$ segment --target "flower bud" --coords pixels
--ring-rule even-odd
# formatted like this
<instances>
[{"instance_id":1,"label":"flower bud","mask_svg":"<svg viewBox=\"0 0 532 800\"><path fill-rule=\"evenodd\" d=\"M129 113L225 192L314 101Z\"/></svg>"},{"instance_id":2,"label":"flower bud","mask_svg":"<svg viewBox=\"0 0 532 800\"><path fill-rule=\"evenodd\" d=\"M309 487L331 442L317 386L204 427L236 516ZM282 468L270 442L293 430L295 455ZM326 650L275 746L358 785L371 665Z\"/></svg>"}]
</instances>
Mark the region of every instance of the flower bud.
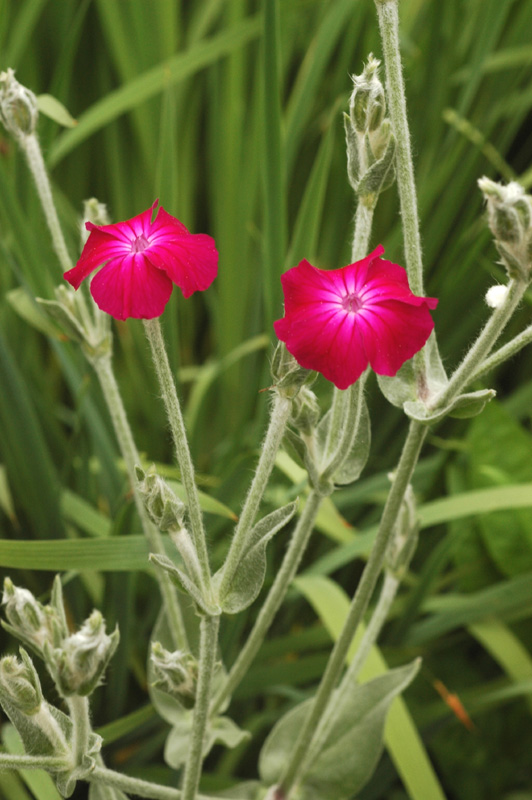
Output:
<instances>
[{"instance_id":1,"label":"flower bud","mask_svg":"<svg viewBox=\"0 0 532 800\"><path fill-rule=\"evenodd\" d=\"M87 222L91 222L96 225L106 225L110 224L110 220L106 204L100 202L95 198L91 198L84 201L83 208L83 214L80 227L81 241L82 249L88 238L90 232L86 229L85 224Z\"/></svg>"},{"instance_id":2,"label":"flower bud","mask_svg":"<svg viewBox=\"0 0 532 800\"><path fill-rule=\"evenodd\" d=\"M38 117L38 111L37 100L34 94L15 79L15 74L12 68L0 73L0 120L8 131L16 138L34 133Z\"/></svg>"},{"instance_id":3,"label":"flower bud","mask_svg":"<svg viewBox=\"0 0 532 800\"><path fill-rule=\"evenodd\" d=\"M155 467L145 473L138 465L136 471L138 482L138 491L144 502L147 512L154 523L162 532L173 528L182 529L185 511L185 505L175 494L163 478L155 472Z\"/></svg>"},{"instance_id":4,"label":"flower bud","mask_svg":"<svg viewBox=\"0 0 532 800\"><path fill-rule=\"evenodd\" d=\"M317 376L317 374L300 366L294 357L289 353L284 342L279 342L274 352L271 365L271 373L277 390L286 397L290 399L296 396L302 385L313 383Z\"/></svg>"},{"instance_id":5,"label":"flower bud","mask_svg":"<svg viewBox=\"0 0 532 800\"><path fill-rule=\"evenodd\" d=\"M53 650L48 646L45 654L49 669L61 693L66 697L74 694L84 696L91 694L100 683L105 670L118 645L119 633L117 628L109 637L105 630L105 622L100 612L95 610L85 622L78 632L64 639L60 647Z\"/></svg>"},{"instance_id":6,"label":"flower bud","mask_svg":"<svg viewBox=\"0 0 532 800\"><path fill-rule=\"evenodd\" d=\"M187 708L193 707L196 690L198 671L197 661L192 654L180 651L169 652L158 642L153 642L151 649L151 662L157 679L152 685L170 695L182 703Z\"/></svg>"},{"instance_id":7,"label":"flower bud","mask_svg":"<svg viewBox=\"0 0 532 800\"><path fill-rule=\"evenodd\" d=\"M377 130L385 116L386 108L384 89L378 77L378 70L381 62L370 54L366 65L361 75L353 75L353 89L350 100L349 109L352 124L357 133L362 134Z\"/></svg>"},{"instance_id":8,"label":"flower bud","mask_svg":"<svg viewBox=\"0 0 532 800\"><path fill-rule=\"evenodd\" d=\"M479 187L483 193L487 204L489 226L494 236L496 246L509 276L529 281L531 276L532 266L532 199L518 183L514 182L504 185L483 177L478 182Z\"/></svg>"},{"instance_id":9,"label":"flower bud","mask_svg":"<svg viewBox=\"0 0 532 800\"><path fill-rule=\"evenodd\" d=\"M31 659L24 649L20 647L21 661L15 656L6 656L0 660L0 700L29 716L36 714L39 710L43 701L43 697L39 678Z\"/></svg>"},{"instance_id":10,"label":"flower bud","mask_svg":"<svg viewBox=\"0 0 532 800\"><path fill-rule=\"evenodd\" d=\"M34 650L42 657L45 644L58 642L60 638L60 625L54 610L39 603L29 590L15 586L10 579L6 578L4 582L4 588L2 602L5 606L5 613L9 623L2 623L7 630Z\"/></svg>"},{"instance_id":11,"label":"flower bud","mask_svg":"<svg viewBox=\"0 0 532 800\"><path fill-rule=\"evenodd\" d=\"M321 410L316 395L307 386L303 386L294 400L290 420L291 424L303 434L310 435L315 428L319 420L321 414Z\"/></svg>"}]
</instances>

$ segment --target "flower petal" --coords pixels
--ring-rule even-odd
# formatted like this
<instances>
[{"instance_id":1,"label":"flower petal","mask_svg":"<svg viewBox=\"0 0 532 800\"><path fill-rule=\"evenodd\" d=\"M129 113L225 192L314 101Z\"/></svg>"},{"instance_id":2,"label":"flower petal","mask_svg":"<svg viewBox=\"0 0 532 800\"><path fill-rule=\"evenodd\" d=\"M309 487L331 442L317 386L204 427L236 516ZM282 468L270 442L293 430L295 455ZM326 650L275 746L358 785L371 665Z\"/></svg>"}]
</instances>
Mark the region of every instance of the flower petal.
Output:
<instances>
[{"instance_id":1,"label":"flower petal","mask_svg":"<svg viewBox=\"0 0 532 800\"><path fill-rule=\"evenodd\" d=\"M206 234L189 234L183 235L174 235L168 238L161 236L143 253L154 267L165 272L168 276L182 291L184 298L189 297L193 292L207 289L216 277L218 269L218 255L213 238Z\"/></svg>"},{"instance_id":2,"label":"flower petal","mask_svg":"<svg viewBox=\"0 0 532 800\"><path fill-rule=\"evenodd\" d=\"M90 289L93 297L100 309L120 320L124 320L130 317L142 319L149 319L160 316L163 312L172 292L172 282L164 272L153 268L142 252L113 259L99 271L92 281Z\"/></svg>"},{"instance_id":3,"label":"flower petal","mask_svg":"<svg viewBox=\"0 0 532 800\"><path fill-rule=\"evenodd\" d=\"M285 302L285 316L274 323L275 332L303 367L319 371L339 388L344 389L356 381L369 363L378 374L395 375L402 364L416 353L426 342L434 326L429 309L436 307L437 299L417 297L410 292L406 272L402 267L380 258L384 250L380 245L365 259L337 270L319 270L304 260L281 276Z\"/></svg>"},{"instance_id":4,"label":"flower petal","mask_svg":"<svg viewBox=\"0 0 532 800\"><path fill-rule=\"evenodd\" d=\"M131 246L129 242L125 242L108 233L102 232L98 227L94 226L91 232L75 267L64 273L64 277L76 290L85 278L99 266L112 258L128 255L131 251Z\"/></svg>"}]
</instances>

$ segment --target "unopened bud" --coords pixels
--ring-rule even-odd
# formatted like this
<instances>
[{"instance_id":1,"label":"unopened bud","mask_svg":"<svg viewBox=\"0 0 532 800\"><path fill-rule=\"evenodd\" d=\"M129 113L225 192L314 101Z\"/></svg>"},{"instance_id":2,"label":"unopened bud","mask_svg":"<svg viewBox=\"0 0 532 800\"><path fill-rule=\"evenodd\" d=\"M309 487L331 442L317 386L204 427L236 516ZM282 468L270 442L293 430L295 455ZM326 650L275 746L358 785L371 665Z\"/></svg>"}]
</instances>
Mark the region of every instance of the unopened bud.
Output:
<instances>
[{"instance_id":1,"label":"unopened bud","mask_svg":"<svg viewBox=\"0 0 532 800\"><path fill-rule=\"evenodd\" d=\"M38 118L38 110L36 97L31 91L19 83L15 78L15 73L11 68L6 71L0 73L0 120L8 131L16 138L34 133Z\"/></svg>"},{"instance_id":2,"label":"unopened bud","mask_svg":"<svg viewBox=\"0 0 532 800\"><path fill-rule=\"evenodd\" d=\"M151 660L156 678L153 686L165 692L181 702L187 708L191 708L194 703L198 673L198 666L197 661L192 654L180 651L169 652L158 642L153 642L151 650Z\"/></svg>"},{"instance_id":3,"label":"unopened bud","mask_svg":"<svg viewBox=\"0 0 532 800\"><path fill-rule=\"evenodd\" d=\"M31 659L26 651L20 648L21 660L14 656L6 656L0 660L0 701L8 704L27 715L32 716L38 712L43 701L43 697L39 678Z\"/></svg>"},{"instance_id":4,"label":"unopened bud","mask_svg":"<svg viewBox=\"0 0 532 800\"><path fill-rule=\"evenodd\" d=\"M105 670L118 645L119 633L117 628L109 637L105 630L105 621L99 611L93 611L78 632L68 637L62 642L60 647L55 649L47 648L46 653L46 660L51 673L59 689L64 696L69 696L74 694L84 696L91 694L100 683Z\"/></svg>"},{"instance_id":5,"label":"unopened bud","mask_svg":"<svg viewBox=\"0 0 532 800\"><path fill-rule=\"evenodd\" d=\"M185 513L185 505L175 494L163 478L156 473L154 467L146 472L137 466L136 471L138 482L138 491L144 502L147 511L154 524L162 531L182 527Z\"/></svg>"},{"instance_id":6,"label":"unopened bud","mask_svg":"<svg viewBox=\"0 0 532 800\"><path fill-rule=\"evenodd\" d=\"M377 129L384 118L386 110L386 106L384 90L378 76L380 61L370 54L366 65L361 75L353 75L353 90L351 95L349 107L351 120L354 128L360 135Z\"/></svg>"},{"instance_id":7,"label":"unopened bud","mask_svg":"<svg viewBox=\"0 0 532 800\"><path fill-rule=\"evenodd\" d=\"M310 384L316 379L317 374L300 366L296 360L289 352L283 342L279 342L274 352L271 365L271 372L277 391L289 399L294 398L303 384Z\"/></svg>"},{"instance_id":8,"label":"unopened bud","mask_svg":"<svg viewBox=\"0 0 532 800\"><path fill-rule=\"evenodd\" d=\"M290 421L293 426L304 434L310 435L318 423L321 413L321 411L317 397L307 386L303 386L294 400L291 414Z\"/></svg>"},{"instance_id":9,"label":"unopened bud","mask_svg":"<svg viewBox=\"0 0 532 800\"><path fill-rule=\"evenodd\" d=\"M109 216L106 205L100 202L95 198L91 198L84 201L83 208L83 215L81 223L81 243L83 247L87 240L90 232L86 229L85 223L90 222L96 225L106 225L110 224Z\"/></svg>"},{"instance_id":10,"label":"unopened bud","mask_svg":"<svg viewBox=\"0 0 532 800\"><path fill-rule=\"evenodd\" d=\"M478 182L487 204L489 226L493 234L496 246L502 258L503 263L510 277L519 278L523 280L530 280L532 265L532 197L526 194L523 188L517 182L511 182L506 185L495 182L483 176Z\"/></svg>"},{"instance_id":11,"label":"unopened bud","mask_svg":"<svg viewBox=\"0 0 532 800\"><path fill-rule=\"evenodd\" d=\"M9 623L2 623L3 627L30 647L42 657L44 647L47 642L53 644L58 642L61 637L61 621L57 619L57 615L54 609L41 605L29 590L15 586L10 579L6 578L4 582L4 588L2 602L5 606L5 613Z\"/></svg>"}]
</instances>

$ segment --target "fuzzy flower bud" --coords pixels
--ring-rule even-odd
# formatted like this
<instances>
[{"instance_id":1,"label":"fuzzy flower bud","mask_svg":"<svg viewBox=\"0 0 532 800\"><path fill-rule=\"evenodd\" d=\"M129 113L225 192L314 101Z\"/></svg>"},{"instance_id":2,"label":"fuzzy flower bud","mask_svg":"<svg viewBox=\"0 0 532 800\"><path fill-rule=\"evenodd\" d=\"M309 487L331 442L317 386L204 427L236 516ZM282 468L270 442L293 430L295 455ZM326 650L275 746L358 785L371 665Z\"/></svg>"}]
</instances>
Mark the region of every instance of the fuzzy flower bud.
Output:
<instances>
[{"instance_id":1,"label":"fuzzy flower bud","mask_svg":"<svg viewBox=\"0 0 532 800\"><path fill-rule=\"evenodd\" d=\"M10 579L6 578L4 582L4 588L2 602L5 606L5 613L9 623L2 623L3 627L43 657L43 651L46 643L55 644L60 641L63 631L62 621L54 608L40 604L29 590L15 586Z\"/></svg>"},{"instance_id":2,"label":"fuzzy flower bud","mask_svg":"<svg viewBox=\"0 0 532 800\"><path fill-rule=\"evenodd\" d=\"M367 207L374 207L379 194L391 185L395 177L395 140L392 133L390 121L385 117L386 105L384 89L378 75L380 62L370 54L368 61L361 75L353 75L353 91L350 98L349 115L344 114L344 124L346 136L348 177L352 188Z\"/></svg>"},{"instance_id":3,"label":"fuzzy flower bud","mask_svg":"<svg viewBox=\"0 0 532 800\"><path fill-rule=\"evenodd\" d=\"M84 696L90 695L100 683L105 670L118 645L119 633L117 628L109 637L105 630L105 622L100 612L95 610L85 622L77 633L71 635L62 642L60 647L53 650L49 646L46 650L46 659L53 678L61 693L66 697L74 694Z\"/></svg>"},{"instance_id":4,"label":"fuzzy flower bud","mask_svg":"<svg viewBox=\"0 0 532 800\"><path fill-rule=\"evenodd\" d=\"M305 435L311 435L317 424L321 414L321 410L316 395L307 386L303 386L294 400L290 421L295 428Z\"/></svg>"},{"instance_id":5,"label":"fuzzy flower bud","mask_svg":"<svg viewBox=\"0 0 532 800\"><path fill-rule=\"evenodd\" d=\"M38 109L36 97L30 90L20 84L15 78L15 74L12 68L0 73L0 120L8 131L16 138L34 133L38 118Z\"/></svg>"},{"instance_id":6,"label":"fuzzy flower bud","mask_svg":"<svg viewBox=\"0 0 532 800\"><path fill-rule=\"evenodd\" d=\"M357 133L362 134L374 131L378 128L384 118L386 110L386 104L383 86L378 76L380 61L370 54L366 65L361 75L353 75L353 89L350 100L349 109L352 124Z\"/></svg>"},{"instance_id":7,"label":"fuzzy flower bud","mask_svg":"<svg viewBox=\"0 0 532 800\"><path fill-rule=\"evenodd\" d=\"M532 270L532 196L525 194L524 190L518 183L514 182L504 185L484 177L477 181L487 203L488 219L489 227L493 234L496 246L509 276L515 278L530 281Z\"/></svg>"},{"instance_id":8,"label":"fuzzy flower bud","mask_svg":"<svg viewBox=\"0 0 532 800\"><path fill-rule=\"evenodd\" d=\"M90 222L96 225L110 225L110 220L106 205L100 202L94 197L84 201L83 208L83 214L80 227L81 241L81 246L83 248L89 236L89 231L86 227L86 222Z\"/></svg>"},{"instance_id":9,"label":"fuzzy flower bud","mask_svg":"<svg viewBox=\"0 0 532 800\"><path fill-rule=\"evenodd\" d=\"M154 523L162 532L174 528L181 529L183 525L185 505L175 494L163 478L156 473L154 467L146 473L137 465L136 470L138 482L138 489L150 517Z\"/></svg>"},{"instance_id":10,"label":"fuzzy flower bud","mask_svg":"<svg viewBox=\"0 0 532 800\"><path fill-rule=\"evenodd\" d=\"M39 678L31 659L26 651L21 647L20 652L22 661L15 656L6 656L0 660L0 701L8 704L27 715L32 716L38 712L43 701L43 697Z\"/></svg>"},{"instance_id":11,"label":"fuzzy flower bud","mask_svg":"<svg viewBox=\"0 0 532 800\"><path fill-rule=\"evenodd\" d=\"M151 662L155 673L156 679L152 685L172 696L189 709L193 706L196 690L198 671L197 661L192 654L180 651L169 652L158 642L153 642L151 650Z\"/></svg>"},{"instance_id":12,"label":"fuzzy flower bud","mask_svg":"<svg viewBox=\"0 0 532 800\"><path fill-rule=\"evenodd\" d=\"M275 384L275 388L284 396L290 399L295 397L303 384L311 384L316 379L317 375L310 371L301 367L293 356L288 351L284 343L279 342L274 352L271 365L271 373Z\"/></svg>"}]
</instances>

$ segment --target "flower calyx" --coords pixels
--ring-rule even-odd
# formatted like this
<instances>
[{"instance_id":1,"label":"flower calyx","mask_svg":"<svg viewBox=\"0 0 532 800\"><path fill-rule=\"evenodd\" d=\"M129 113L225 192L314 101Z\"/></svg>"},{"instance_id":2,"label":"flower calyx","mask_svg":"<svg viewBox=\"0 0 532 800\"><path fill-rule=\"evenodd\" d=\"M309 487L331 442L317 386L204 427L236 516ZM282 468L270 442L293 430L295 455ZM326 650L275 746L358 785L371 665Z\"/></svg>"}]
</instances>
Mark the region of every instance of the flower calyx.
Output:
<instances>
[{"instance_id":1,"label":"flower calyx","mask_svg":"<svg viewBox=\"0 0 532 800\"><path fill-rule=\"evenodd\" d=\"M106 632L105 621L99 611L95 609L78 631L64 639L59 648L52 648L48 643L45 648L45 656L48 668L61 694L66 697L74 695L89 696L101 682L103 674L119 643L119 632L117 627L110 636Z\"/></svg>"},{"instance_id":2,"label":"flower calyx","mask_svg":"<svg viewBox=\"0 0 532 800\"><path fill-rule=\"evenodd\" d=\"M529 283L532 279L532 196L528 195L520 184L513 181L505 185L483 177L477 182L487 204L488 223L495 240L495 245L501 257L501 261L509 277Z\"/></svg>"},{"instance_id":3,"label":"flower calyx","mask_svg":"<svg viewBox=\"0 0 532 800\"><path fill-rule=\"evenodd\" d=\"M362 74L353 76L353 90L351 95L348 114L344 114L344 123L346 138L348 169L348 177L351 185L361 201L366 205L373 208L380 193L391 186L395 178L395 141L389 120L386 116L386 102L384 89L378 75L380 63L371 53Z\"/></svg>"},{"instance_id":4,"label":"flower calyx","mask_svg":"<svg viewBox=\"0 0 532 800\"><path fill-rule=\"evenodd\" d=\"M303 368L289 351L283 341L279 341L276 347L272 358L271 367L271 373L274 383L273 387L280 395L289 399L294 399L303 385L310 386L317 379L317 374L309 369Z\"/></svg>"},{"instance_id":5,"label":"flower calyx","mask_svg":"<svg viewBox=\"0 0 532 800\"><path fill-rule=\"evenodd\" d=\"M135 469L138 482L137 487L149 515L154 524L162 531L168 531L184 528L185 505L176 495L165 480L157 473L154 465L146 472L138 465Z\"/></svg>"},{"instance_id":6,"label":"flower calyx","mask_svg":"<svg viewBox=\"0 0 532 800\"><path fill-rule=\"evenodd\" d=\"M156 680L152 683L153 687L165 692L181 703L187 709L192 708L194 704L198 675L198 663L196 658L190 653L178 650L173 652L167 650L157 641L152 643L150 656Z\"/></svg>"},{"instance_id":7,"label":"flower calyx","mask_svg":"<svg viewBox=\"0 0 532 800\"><path fill-rule=\"evenodd\" d=\"M34 134L38 119L38 108L36 95L17 81L13 69L9 68L0 73L0 119L7 131L13 135L15 139L21 139L27 136Z\"/></svg>"},{"instance_id":8,"label":"flower calyx","mask_svg":"<svg viewBox=\"0 0 532 800\"><path fill-rule=\"evenodd\" d=\"M10 578L5 578L2 602L5 606L5 612L8 622L2 621L2 626L9 632L29 647L43 659L46 645L57 646L68 633L62 602L62 596L60 578L55 579L51 605L44 606L38 601L29 590L14 585Z\"/></svg>"},{"instance_id":9,"label":"flower calyx","mask_svg":"<svg viewBox=\"0 0 532 800\"><path fill-rule=\"evenodd\" d=\"M38 713L43 702L43 696L39 677L30 657L24 648L20 648L21 660L15 656L6 656L0 660L0 699L26 715L32 716Z\"/></svg>"}]
</instances>

